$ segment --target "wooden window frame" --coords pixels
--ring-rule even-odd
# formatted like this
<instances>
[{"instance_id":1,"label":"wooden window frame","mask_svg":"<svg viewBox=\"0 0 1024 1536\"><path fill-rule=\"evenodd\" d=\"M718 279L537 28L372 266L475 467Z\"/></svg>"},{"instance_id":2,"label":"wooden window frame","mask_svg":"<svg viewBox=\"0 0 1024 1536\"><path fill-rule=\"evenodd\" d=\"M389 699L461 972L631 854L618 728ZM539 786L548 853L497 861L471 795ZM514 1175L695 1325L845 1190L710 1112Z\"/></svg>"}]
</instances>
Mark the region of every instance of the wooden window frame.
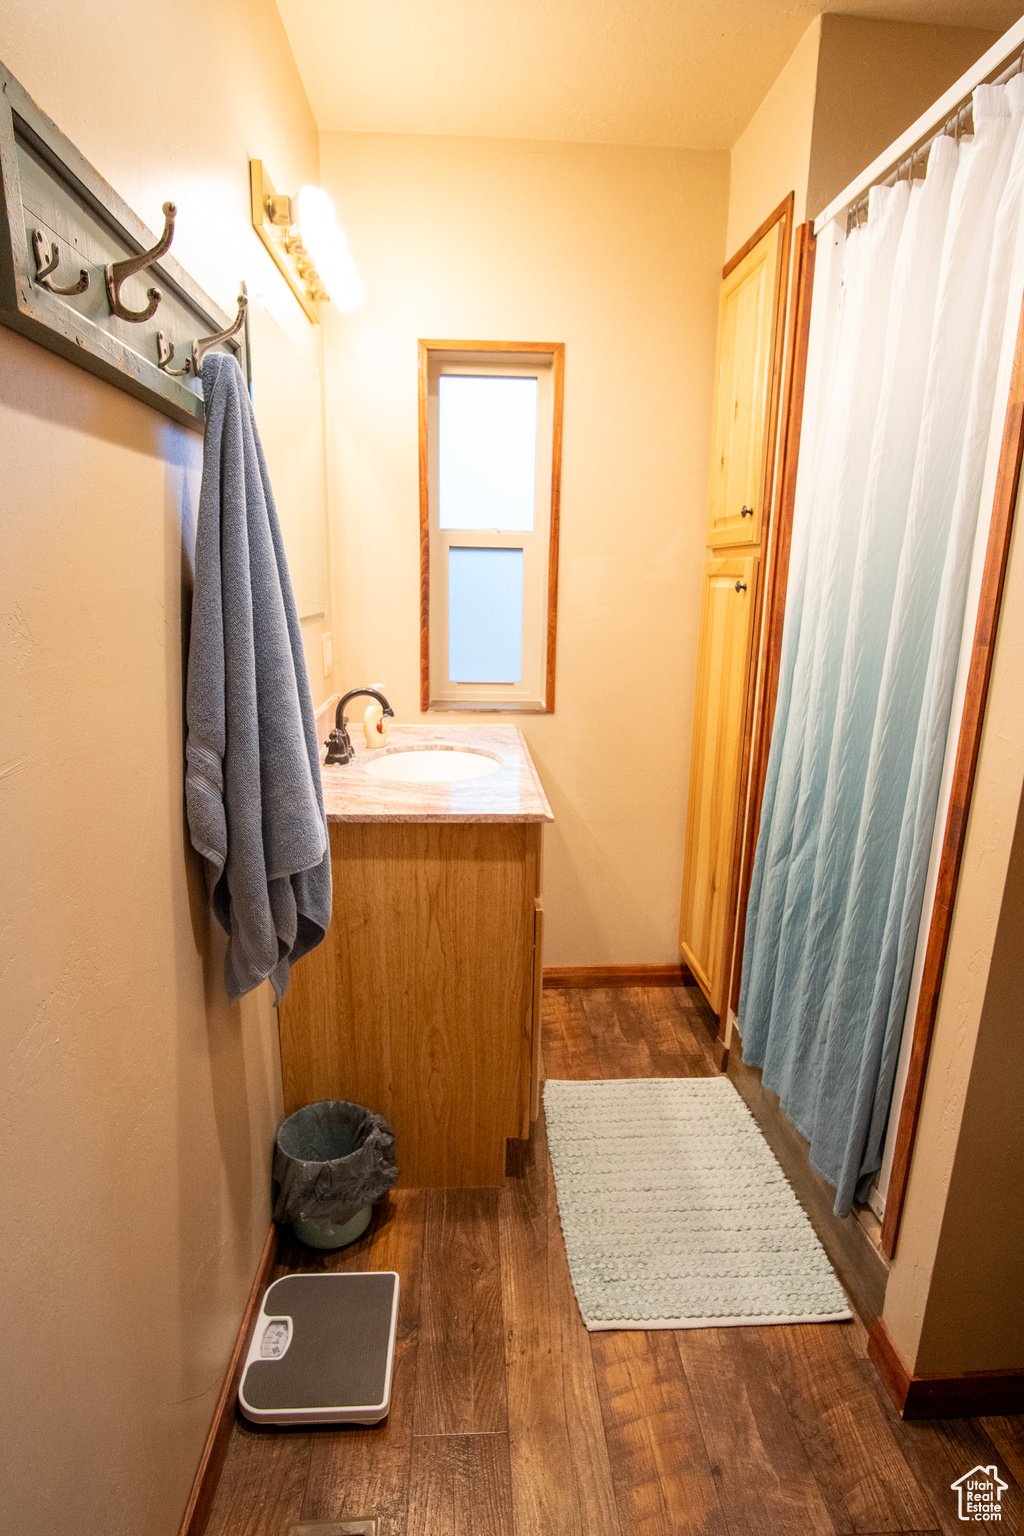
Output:
<instances>
[{"instance_id":1,"label":"wooden window frame","mask_svg":"<svg viewBox=\"0 0 1024 1536\"><path fill-rule=\"evenodd\" d=\"M553 713L555 705L555 677L563 399L564 389L564 343L420 339L418 345L418 419L420 542L420 711L455 709L460 712ZM432 703L430 685L430 487L428 418L429 370L433 355L442 354L517 354L525 360L534 355L549 359L552 373L552 428L547 589L547 612L544 669L544 696L542 706L469 700L464 704Z\"/></svg>"}]
</instances>

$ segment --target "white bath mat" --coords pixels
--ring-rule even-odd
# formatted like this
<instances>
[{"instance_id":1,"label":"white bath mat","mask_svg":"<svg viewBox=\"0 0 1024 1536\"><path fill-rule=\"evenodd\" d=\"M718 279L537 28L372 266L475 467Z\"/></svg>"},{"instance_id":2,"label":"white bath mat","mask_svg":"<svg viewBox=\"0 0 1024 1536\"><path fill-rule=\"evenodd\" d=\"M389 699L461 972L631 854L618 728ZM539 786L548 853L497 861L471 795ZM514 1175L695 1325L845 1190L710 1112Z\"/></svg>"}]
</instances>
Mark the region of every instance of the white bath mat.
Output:
<instances>
[{"instance_id":1,"label":"white bath mat","mask_svg":"<svg viewBox=\"0 0 1024 1536\"><path fill-rule=\"evenodd\" d=\"M851 1316L843 1291L809 1221L744 1102L726 1077L706 1079L634 1079L591 1081L547 1081L544 1096L549 1143L571 1276L582 1317L588 1330L715 1327L847 1320Z\"/></svg>"}]
</instances>

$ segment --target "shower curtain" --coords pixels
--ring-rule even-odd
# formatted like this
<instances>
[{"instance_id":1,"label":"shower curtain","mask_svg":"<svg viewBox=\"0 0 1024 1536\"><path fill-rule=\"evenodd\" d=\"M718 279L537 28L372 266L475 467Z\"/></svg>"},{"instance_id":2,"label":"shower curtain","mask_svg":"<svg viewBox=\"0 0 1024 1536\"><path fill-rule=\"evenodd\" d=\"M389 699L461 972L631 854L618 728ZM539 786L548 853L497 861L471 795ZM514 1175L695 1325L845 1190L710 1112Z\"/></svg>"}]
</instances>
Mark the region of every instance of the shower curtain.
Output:
<instances>
[{"instance_id":1,"label":"shower curtain","mask_svg":"<svg viewBox=\"0 0 1024 1536\"><path fill-rule=\"evenodd\" d=\"M867 222L844 240L839 288L823 273L817 396L805 417L778 697L747 916L738 1024L745 1061L763 1067L763 1081L810 1144L810 1161L836 1188L835 1213L845 1215L879 1168L923 904L1000 361L1016 333L1016 316L1008 314L1014 264L1024 246L1019 234L1024 186L1024 80L976 90L973 135L959 143L944 135L933 143L925 179L871 189Z\"/></svg>"}]
</instances>

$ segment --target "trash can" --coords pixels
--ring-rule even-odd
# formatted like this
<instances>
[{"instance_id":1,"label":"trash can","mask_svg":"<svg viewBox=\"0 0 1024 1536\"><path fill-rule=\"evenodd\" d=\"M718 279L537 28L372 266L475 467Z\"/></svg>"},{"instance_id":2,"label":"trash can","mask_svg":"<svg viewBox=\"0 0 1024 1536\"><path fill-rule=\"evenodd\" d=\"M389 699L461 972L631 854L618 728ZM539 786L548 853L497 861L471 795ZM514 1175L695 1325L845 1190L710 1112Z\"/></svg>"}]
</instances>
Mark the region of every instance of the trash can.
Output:
<instances>
[{"instance_id":1,"label":"trash can","mask_svg":"<svg viewBox=\"0 0 1024 1536\"><path fill-rule=\"evenodd\" d=\"M357 1240L369 1224L372 1205L396 1183L400 1172L395 1161L393 1130L382 1117L364 1107L347 1101L318 1101L293 1113L278 1127L273 1164L275 1191L274 1218L277 1223L291 1223L295 1235L306 1245L321 1249L337 1249Z\"/></svg>"}]
</instances>

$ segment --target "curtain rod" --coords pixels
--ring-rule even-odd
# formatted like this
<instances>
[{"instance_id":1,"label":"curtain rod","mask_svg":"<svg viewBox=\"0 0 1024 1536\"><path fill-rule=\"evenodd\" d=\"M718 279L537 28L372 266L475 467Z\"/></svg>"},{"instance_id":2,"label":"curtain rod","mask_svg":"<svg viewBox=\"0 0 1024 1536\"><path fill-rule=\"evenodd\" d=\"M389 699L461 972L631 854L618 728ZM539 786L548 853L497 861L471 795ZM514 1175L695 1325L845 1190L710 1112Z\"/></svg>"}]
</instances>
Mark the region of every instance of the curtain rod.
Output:
<instances>
[{"instance_id":1,"label":"curtain rod","mask_svg":"<svg viewBox=\"0 0 1024 1536\"><path fill-rule=\"evenodd\" d=\"M817 236L827 224L846 216L853 207L864 200L872 186L895 180L902 166L926 152L932 141L953 121L957 121L969 107L974 90L981 84L996 83L1014 72L1024 45L1024 18L1021 18L984 54L920 117L891 145L885 150L818 215L814 222L814 232Z\"/></svg>"}]
</instances>

